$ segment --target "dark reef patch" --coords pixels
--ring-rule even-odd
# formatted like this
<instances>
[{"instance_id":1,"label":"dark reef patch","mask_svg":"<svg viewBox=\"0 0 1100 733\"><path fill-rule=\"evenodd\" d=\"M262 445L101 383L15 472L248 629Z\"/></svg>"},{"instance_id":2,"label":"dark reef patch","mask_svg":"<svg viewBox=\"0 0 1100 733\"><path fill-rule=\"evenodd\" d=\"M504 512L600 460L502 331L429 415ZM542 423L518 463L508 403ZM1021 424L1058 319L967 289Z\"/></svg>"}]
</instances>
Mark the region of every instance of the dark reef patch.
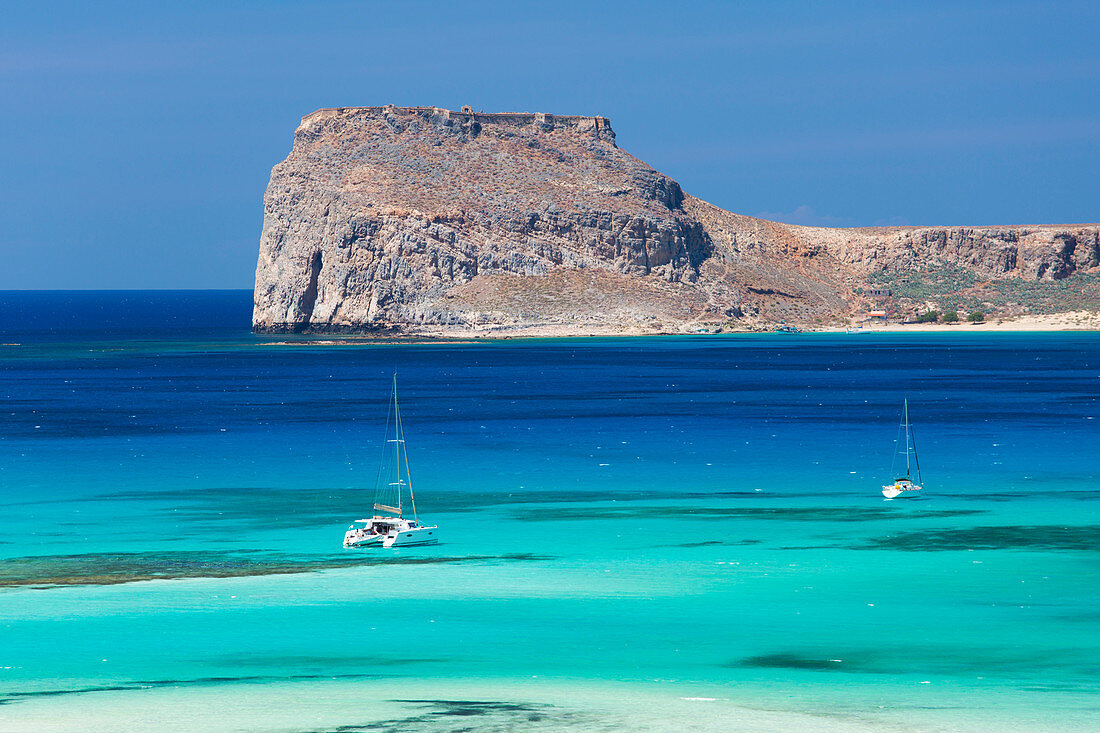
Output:
<instances>
[{"instance_id":1,"label":"dark reef patch","mask_svg":"<svg viewBox=\"0 0 1100 733\"><path fill-rule=\"evenodd\" d=\"M80 585L108 585L160 579L223 578L301 573L348 567L387 565L409 565L538 561L552 558L526 553L518 553L495 555L382 557L359 554L349 555L295 556L263 551L209 552L181 552L151 553L97 553L9 558L0 563L0 588L22 586L49 587Z\"/></svg>"},{"instance_id":2,"label":"dark reef patch","mask_svg":"<svg viewBox=\"0 0 1100 733\"><path fill-rule=\"evenodd\" d=\"M263 684L276 682L345 679L380 679L395 676L379 674L331 674L276 676L258 675L236 676L217 676L181 679L143 680L127 682L111 685L87 686L87 687L0 693L0 705L7 705L27 699L87 694L101 692L124 691L134 691L172 687L194 687L217 686L227 684Z\"/></svg>"},{"instance_id":3,"label":"dark reef patch","mask_svg":"<svg viewBox=\"0 0 1100 733\"><path fill-rule=\"evenodd\" d=\"M911 531L868 540L866 544L853 546L849 549L886 549L906 551L949 551L1014 549L1021 550L1048 550L1093 551L1100 550L1100 525L1057 526L1053 525L1008 525Z\"/></svg>"},{"instance_id":4,"label":"dark reef patch","mask_svg":"<svg viewBox=\"0 0 1100 733\"><path fill-rule=\"evenodd\" d=\"M708 540L704 541L666 545L657 545L661 547L694 548L712 546L743 546L760 544L764 541L756 539L744 539L736 541Z\"/></svg>"},{"instance_id":5,"label":"dark reef patch","mask_svg":"<svg viewBox=\"0 0 1100 733\"><path fill-rule=\"evenodd\" d=\"M516 731L615 730L607 721L601 721L592 716L554 706L549 704L506 701L431 699L398 699L391 701L415 707L422 711L407 717L360 724L341 725L335 728L325 729L326 733L506 733ZM308 731L307 733L321 733L321 731Z\"/></svg>"},{"instance_id":6,"label":"dark reef patch","mask_svg":"<svg viewBox=\"0 0 1100 733\"><path fill-rule=\"evenodd\" d=\"M1041 679L1052 674L1079 676L1084 679L1093 679L1100 670L1091 649L1064 649L1053 655L1046 651L1030 651L1007 648L973 647L954 647L947 649L933 649L925 647L895 647L884 649L864 649L814 650L801 652L784 651L745 657L719 665L728 669L761 669L891 675L907 675L984 676L1011 679Z\"/></svg>"},{"instance_id":7,"label":"dark reef patch","mask_svg":"<svg viewBox=\"0 0 1100 733\"><path fill-rule=\"evenodd\" d=\"M463 717L488 715L496 712L521 713L532 713L549 706L523 703L492 701L451 700L407 699L399 699L393 701L414 704L431 707L430 714L441 716L458 716Z\"/></svg>"},{"instance_id":8,"label":"dark reef patch","mask_svg":"<svg viewBox=\"0 0 1100 733\"><path fill-rule=\"evenodd\" d=\"M1100 499L1100 490L1086 489L1080 490L1059 488L1054 490L1043 490L1035 489L1025 492L959 493L938 490L937 494L957 500L980 502L1013 502L1025 499L1050 498L1054 499L1080 501L1094 501ZM1092 475L1079 475L1062 477L1062 480L1083 483L1093 481Z\"/></svg>"},{"instance_id":9,"label":"dark reef patch","mask_svg":"<svg viewBox=\"0 0 1100 733\"><path fill-rule=\"evenodd\" d=\"M755 492L601 491L582 490L559 492L516 489L500 491L441 492L430 497L434 512L465 513L516 505L516 511L520 519L542 515L544 506L617 502L632 505L647 501L699 502L698 508L680 506L667 508L629 506L600 508L593 511L565 506L546 519L620 518L635 510L643 517L656 513L680 515L741 516L763 518L850 521L877 519L947 517L983 512L979 509L936 510L904 506L834 507L713 507L712 502L744 499L754 503L776 499L770 495ZM205 489L109 492L95 497L88 501L159 502L172 511L172 521L231 526L235 536L242 527L283 528L314 527L323 524L346 525L348 508L362 501L363 490L348 488L212 487ZM254 509L260 499L269 510L260 515ZM783 494L787 499L828 494ZM28 500L19 504L42 503Z\"/></svg>"},{"instance_id":10,"label":"dark reef patch","mask_svg":"<svg viewBox=\"0 0 1100 733\"><path fill-rule=\"evenodd\" d=\"M331 524L343 526L348 522L348 506L358 506L363 499L363 490L344 488L308 489L269 487L214 487L206 489L190 490L112 492L95 497L90 501L117 501L159 502L172 511L172 521L231 527L233 535L239 534L241 528L297 528ZM666 491L572 491L562 492L516 490L512 491L478 491L431 494L432 511L450 513L469 513L511 505L534 505L605 502L610 501L628 502L717 498L729 498L735 494L722 494L709 497ZM254 510L260 500L269 509L261 515Z\"/></svg>"},{"instance_id":11,"label":"dark reef patch","mask_svg":"<svg viewBox=\"0 0 1100 733\"><path fill-rule=\"evenodd\" d=\"M733 507L691 506L646 507L632 506L592 509L578 508L544 509L514 512L513 518L520 521L552 521L643 519L673 516L684 518L697 517L701 519L721 517L772 520L858 522L877 520L945 518L985 513L979 509L909 509L899 510L883 507Z\"/></svg>"},{"instance_id":12,"label":"dark reef patch","mask_svg":"<svg viewBox=\"0 0 1100 733\"><path fill-rule=\"evenodd\" d=\"M813 658L790 653L777 653L747 657L729 666L777 669L810 670L834 670L853 671L843 667L844 660L840 658L829 659Z\"/></svg>"},{"instance_id":13,"label":"dark reef patch","mask_svg":"<svg viewBox=\"0 0 1100 733\"><path fill-rule=\"evenodd\" d=\"M268 668L283 669L289 668L322 670L367 668L376 669L387 667L440 663L444 663L449 660L438 658L426 658L404 657L393 655L358 655L350 656L326 655L322 656L302 655L276 655L272 656L252 655L242 657L234 655L213 660L207 659L202 661L233 667L256 668L264 669Z\"/></svg>"}]
</instances>

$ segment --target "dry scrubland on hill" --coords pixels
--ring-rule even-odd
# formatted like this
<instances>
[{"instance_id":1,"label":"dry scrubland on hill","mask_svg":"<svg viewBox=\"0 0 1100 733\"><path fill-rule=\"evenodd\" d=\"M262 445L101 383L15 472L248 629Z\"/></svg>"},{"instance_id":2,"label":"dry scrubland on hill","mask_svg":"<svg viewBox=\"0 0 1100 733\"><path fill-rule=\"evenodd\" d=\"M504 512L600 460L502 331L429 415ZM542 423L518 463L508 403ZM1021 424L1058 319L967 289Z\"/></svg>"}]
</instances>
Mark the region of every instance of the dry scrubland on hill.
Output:
<instances>
[{"instance_id":1,"label":"dry scrubland on hill","mask_svg":"<svg viewBox=\"0 0 1100 733\"><path fill-rule=\"evenodd\" d=\"M320 110L302 119L289 157L274 168L264 201L265 215L256 277L254 327L258 332L461 334L478 331L513 333L644 333L768 327L782 321L807 325L841 323L877 302L864 295L872 288L890 288L889 308L900 316L933 307L1009 315L1100 309L1100 229L1097 225L835 229L792 226L734 214L685 194L678 183L617 147L608 119L596 117L456 112L434 108L375 107Z\"/></svg>"}]
</instances>

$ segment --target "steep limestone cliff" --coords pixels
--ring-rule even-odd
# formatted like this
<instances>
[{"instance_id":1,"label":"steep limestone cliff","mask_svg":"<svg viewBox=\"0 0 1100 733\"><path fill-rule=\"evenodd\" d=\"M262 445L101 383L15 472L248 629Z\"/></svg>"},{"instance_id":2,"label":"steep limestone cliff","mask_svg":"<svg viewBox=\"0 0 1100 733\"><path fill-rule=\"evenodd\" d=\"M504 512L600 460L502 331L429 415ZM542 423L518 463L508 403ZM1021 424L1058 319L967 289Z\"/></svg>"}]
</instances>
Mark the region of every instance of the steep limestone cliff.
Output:
<instances>
[{"instance_id":1,"label":"steep limestone cliff","mask_svg":"<svg viewBox=\"0 0 1100 733\"><path fill-rule=\"evenodd\" d=\"M320 110L301 120L290 156L274 168L264 201L265 213L256 280L253 328L260 332L462 331L490 328L518 330L552 326L576 333L677 330L719 327L733 323L818 322L845 317L867 305L859 292L902 273L920 273L951 266L983 280L1012 278L1047 283L1097 269L1100 259L1097 226L1053 227L826 229L792 226L736 215L684 194L678 183L618 148L608 120L598 117L456 112L434 108L375 107Z\"/></svg>"},{"instance_id":2,"label":"steep limestone cliff","mask_svg":"<svg viewBox=\"0 0 1100 733\"><path fill-rule=\"evenodd\" d=\"M546 276L558 269L600 268L616 274L659 278L667 282L691 282L710 253L708 239L700 224L682 212L680 185L617 148L609 123L602 118L465 114L433 109L359 108L311 115L299 126L291 156L274 169L267 193L256 288L255 328L264 331L339 331L394 324L460 324L470 316L440 301L453 288L485 275Z\"/></svg>"}]
</instances>

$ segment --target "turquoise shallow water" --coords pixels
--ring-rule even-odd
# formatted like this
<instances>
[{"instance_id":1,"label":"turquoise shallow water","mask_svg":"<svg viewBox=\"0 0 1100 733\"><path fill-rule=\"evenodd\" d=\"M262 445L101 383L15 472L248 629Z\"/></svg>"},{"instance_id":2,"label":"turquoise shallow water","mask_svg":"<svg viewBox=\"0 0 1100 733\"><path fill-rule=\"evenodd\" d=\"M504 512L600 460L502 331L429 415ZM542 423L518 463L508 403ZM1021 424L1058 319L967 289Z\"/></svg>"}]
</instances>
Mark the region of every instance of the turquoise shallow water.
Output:
<instances>
[{"instance_id":1,"label":"turquoise shallow water","mask_svg":"<svg viewBox=\"0 0 1100 733\"><path fill-rule=\"evenodd\" d=\"M1100 521L1096 464L1100 339L1096 334L776 335L340 347L275 345L232 326L209 327L209 312L247 317L247 293L79 295L91 321L70 323L57 294L38 320L3 333L0 378L0 729L173 729L330 730L343 726L404 730L516 729L741 730L1088 730L1098 728ZM447 533L443 545L382 554L343 551L341 533L370 503L391 372L398 370L419 507ZM920 500L883 501L902 397L909 397L927 492ZM8 312L30 313L26 293L0 296ZM123 330L134 310L145 320Z\"/></svg>"}]
</instances>

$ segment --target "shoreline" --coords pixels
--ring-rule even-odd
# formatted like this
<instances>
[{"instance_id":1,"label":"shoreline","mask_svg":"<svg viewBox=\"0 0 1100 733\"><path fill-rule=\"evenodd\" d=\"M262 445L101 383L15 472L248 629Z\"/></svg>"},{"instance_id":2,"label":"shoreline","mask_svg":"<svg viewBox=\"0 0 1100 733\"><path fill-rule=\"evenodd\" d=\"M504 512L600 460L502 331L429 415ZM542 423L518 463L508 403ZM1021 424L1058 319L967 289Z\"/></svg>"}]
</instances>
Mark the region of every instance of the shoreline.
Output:
<instances>
[{"instance_id":1,"label":"shoreline","mask_svg":"<svg viewBox=\"0 0 1100 733\"><path fill-rule=\"evenodd\" d=\"M960 693L947 692L909 682L892 706L875 705L865 689L858 691L857 701L840 704L815 685L803 692L787 692L782 685L674 680L631 680L532 676L526 679L506 676L464 679L407 676L388 678L245 681L182 681L172 686L140 688L110 685L63 695L43 694L19 698L0 713L4 731L117 731L156 727L167 732L222 728L255 731L362 729L440 730L439 718L458 716L490 729L582 732L595 728L637 732L678 730L699 733L815 730L830 733L874 733L947 729L976 733L1007 729L1030 732L1087 730L1090 713L1071 708L1059 715L1052 706L998 709L986 695L960 710ZM931 700L947 701L947 709L921 708ZM162 719L154 710L174 710L178 714Z\"/></svg>"},{"instance_id":2,"label":"shoreline","mask_svg":"<svg viewBox=\"0 0 1100 733\"><path fill-rule=\"evenodd\" d=\"M269 346L294 346L387 345L400 344L419 345L445 343L452 344L466 344L487 341L526 339L617 338L676 336L721 336L777 333L778 325L748 324L742 327L701 323L694 327L683 327L679 330L635 327L616 328L610 327L585 328L562 324L543 324L531 326L493 326L477 329L430 328L384 333L356 333L254 334L258 337L278 338L262 345ZM817 325L802 325L800 333L848 333L850 328L855 334L890 333L894 334L1009 332L1029 333L1078 331L1083 332L1100 331L1100 313L1077 311L1050 315L1030 315L1011 318L996 318L976 323L962 321L954 323L884 323L867 326Z\"/></svg>"},{"instance_id":3,"label":"shoreline","mask_svg":"<svg viewBox=\"0 0 1100 733\"><path fill-rule=\"evenodd\" d=\"M990 331L1015 332L1100 331L1100 314L1087 311L1074 311L1065 313L1042 315L1028 315L1009 318L993 318L989 320L975 323L960 321L952 324L942 323L894 323L876 324L866 328L866 332L916 333L929 332L954 332L958 331L975 332ZM830 332L845 332L845 327L810 330Z\"/></svg>"}]
</instances>

